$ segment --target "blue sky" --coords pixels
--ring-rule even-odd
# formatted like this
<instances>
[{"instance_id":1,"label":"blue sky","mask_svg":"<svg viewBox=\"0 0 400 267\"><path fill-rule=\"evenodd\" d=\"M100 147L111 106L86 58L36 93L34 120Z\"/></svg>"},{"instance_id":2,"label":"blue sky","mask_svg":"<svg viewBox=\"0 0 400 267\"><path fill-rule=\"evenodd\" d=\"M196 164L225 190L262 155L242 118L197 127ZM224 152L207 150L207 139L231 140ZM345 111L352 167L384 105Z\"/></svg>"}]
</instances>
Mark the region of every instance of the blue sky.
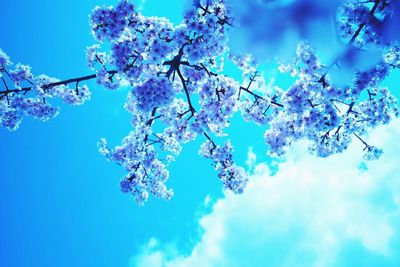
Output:
<instances>
[{"instance_id":1,"label":"blue sky","mask_svg":"<svg viewBox=\"0 0 400 267\"><path fill-rule=\"evenodd\" d=\"M369 163L367 172L360 169L362 144L354 142L348 150L342 154L323 159L308 155L305 143L298 143L289 150L286 161L280 164L278 173L272 177L269 167L263 162L258 161L256 156L249 151L249 164L253 169L250 183L243 195L238 196L228 192L224 196L211 206L211 211L203 215L199 220L199 226L202 230L202 234L189 253L181 252L174 243L161 242L154 238L144 245L141 253L132 259L132 266L200 267L207 266L245 267L258 266L324 266L361 266L365 267L384 266L399 266L400 260L398 249L400 245L400 216L399 145L396 141L400 133L399 120L395 119L390 125L378 128L371 133L368 140L384 148L385 154L377 161Z\"/></svg>"},{"instance_id":2,"label":"blue sky","mask_svg":"<svg viewBox=\"0 0 400 267\"><path fill-rule=\"evenodd\" d=\"M208 161L197 156L198 143L186 147L177 163L172 166L169 185L175 189L176 195L170 202L153 199L144 207L138 207L132 198L119 192L119 180L125 173L123 169L107 161L98 153L96 144L101 137L106 137L112 145L117 145L130 130L130 115L122 108L128 91L110 92L89 82L93 93L91 101L80 107L61 106L61 112L57 119L44 123L30 119L24 120L21 128L13 134L1 128L0 134L2 152L0 156L2 164L0 184L0 266L127 266L130 258L140 244L155 236L167 240L174 240L189 247L188 240L196 236L196 211L207 194L221 195L221 187ZM35 74L45 73L61 79L89 74L84 55L85 48L94 43L88 24L88 15L95 5L112 4L116 1L18 1L2 3L1 25L5 25L0 38L0 46L14 61L29 64ZM163 5L158 1L148 1L146 11L152 15L167 15L178 20L181 15L181 3Z\"/></svg>"},{"instance_id":3,"label":"blue sky","mask_svg":"<svg viewBox=\"0 0 400 267\"><path fill-rule=\"evenodd\" d=\"M56 119L43 123L27 118L14 134L0 128L1 147L0 212L0 266L14 267L27 266L86 266L190 266L232 266L273 266L295 266L292 261L303 262L306 266L400 266L400 259L392 253L399 244L399 184L396 180L400 171L396 163L398 147L385 143L390 151L385 158L373 164L371 173L365 173L368 187L364 188L362 179L351 179L359 174L360 154L356 147L344 156L325 161L307 157L292 157L281 169L279 182L271 185L269 171L263 164L266 160L262 129L235 119L229 132L236 149L235 157L241 165L254 157L247 148L253 146L257 162L249 161L249 167L255 169L254 182L243 198L223 193L215 173L207 160L199 157L197 151L200 140L185 147L179 159L172 165L169 184L175 191L175 197L169 202L152 198L144 207L138 207L130 197L119 192L118 181L125 174L123 169L106 161L97 151L96 144L100 137L105 137L115 146L130 130L130 115L122 108L128 90L110 92L92 83L88 83L92 91L92 100L80 107L61 106L61 113ZM29 64L35 74L47 74L61 79L90 74L85 62L84 49L94 43L88 25L88 14L95 5L116 4L113 0L61 1L41 0L36 1L16 0L2 3L0 46L14 61ZM180 22L183 1L146 0L143 11L146 15L166 16L174 22ZM399 131L397 122L372 136L378 141L389 140L394 143ZM340 174L325 177L328 166L347 165ZM311 187L286 173L302 173L311 179ZM341 179L346 179L345 183L334 191L329 186ZM304 155L300 146L293 149L293 155ZM397 75L385 82L391 86L396 85ZM318 250L322 237L327 243L325 249ZM315 195L326 200L315 206ZM295 192L289 190L293 184L303 191ZM329 244L330 233L338 239ZM382 187L378 181L384 181L391 187ZM320 168L312 169L314 165L326 166L326 170ZM319 225L315 222L319 218L327 219ZM250 246L258 236L257 247ZM299 208L304 214L295 213ZM365 223L359 218L368 218ZM380 175L382 165L385 171ZM345 211L341 217L336 214Z\"/></svg>"}]
</instances>

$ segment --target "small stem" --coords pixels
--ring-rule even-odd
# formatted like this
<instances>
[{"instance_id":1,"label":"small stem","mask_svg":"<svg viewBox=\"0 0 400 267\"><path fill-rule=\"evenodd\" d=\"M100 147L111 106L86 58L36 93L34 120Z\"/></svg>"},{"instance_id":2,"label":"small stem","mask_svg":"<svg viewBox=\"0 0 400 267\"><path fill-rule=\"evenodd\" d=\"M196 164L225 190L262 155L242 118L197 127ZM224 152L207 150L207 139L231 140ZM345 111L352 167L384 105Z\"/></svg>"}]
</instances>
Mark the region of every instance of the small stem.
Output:
<instances>
[{"instance_id":1,"label":"small stem","mask_svg":"<svg viewBox=\"0 0 400 267\"><path fill-rule=\"evenodd\" d=\"M339 58L337 58L331 63L321 77L317 82L322 84L322 85L325 89L328 85L326 81L326 76L334 65L338 62ZM353 44L358 36L359 36L362 30L366 25L365 23L361 23L357 29L348 43L347 46L349 46ZM374 1L374 5L371 9L369 13L372 16L375 12L379 4L380 0L376 0Z\"/></svg>"},{"instance_id":2,"label":"small stem","mask_svg":"<svg viewBox=\"0 0 400 267\"><path fill-rule=\"evenodd\" d=\"M240 91L242 90L254 96L256 100L261 99L267 102L269 102L266 98L263 97L259 95L244 87L240 87L239 90L239 97L240 95ZM273 104L275 105L283 108L284 106L281 104L275 101L276 97L275 97L270 101L272 105Z\"/></svg>"},{"instance_id":3,"label":"small stem","mask_svg":"<svg viewBox=\"0 0 400 267\"><path fill-rule=\"evenodd\" d=\"M361 137L354 132L352 133L363 143L365 147L364 150L370 147Z\"/></svg>"},{"instance_id":4,"label":"small stem","mask_svg":"<svg viewBox=\"0 0 400 267\"><path fill-rule=\"evenodd\" d=\"M211 138L205 131L204 133L205 137L212 143L213 147L210 152L212 153L213 150L217 147L215 143Z\"/></svg>"},{"instance_id":5,"label":"small stem","mask_svg":"<svg viewBox=\"0 0 400 267\"><path fill-rule=\"evenodd\" d=\"M155 121L155 115L157 108L153 108L152 112L151 113L151 117L146 123L146 125L151 127L151 124L152 126L154 119ZM150 134L146 134L144 139L144 143L147 143L149 135Z\"/></svg>"},{"instance_id":6,"label":"small stem","mask_svg":"<svg viewBox=\"0 0 400 267\"><path fill-rule=\"evenodd\" d=\"M186 83L181 72L179 68L176 69L176 70L179 77L183 86L185 92L189 107L191 114L190 119L193 115L194 117L195 110L192 104L190 97L190 95L187 88Z\"/></svg>"},{"instance_id":7,"label":"small stem","mask_svg":"<svg viewBox=\"0 0 400 267\"><path fill-rule=\"evenodd\" d=\"M67 85L71 83L74 83L89 80L95 79L97 77L96 73L91 75L81 77L68 79L63 81L56 82L45 84L41 87L44 91L60 85ZM18 89L11 89L4 91L0 91L0 99L1 99L11 93L19 93L24 92L24 94L25 94L33 89L32 85L31 87L27 87ZM108 74L113 75L117 73L116 69L111 71L108 71Z\"/></svg>"},{"instance_id":8,"label":"small stem","mask_svg":"<svg viewBox=\"0 0 400 267\"><path fill-rule=\"evenodd\" d=\"M6 87L6 91L4 92L6 92L7 104L10 105L9 97L8 96L9 88L4 78L5 77L1 77L1 78L3 82L5 87Z\"/></svg>"}]
</instances>

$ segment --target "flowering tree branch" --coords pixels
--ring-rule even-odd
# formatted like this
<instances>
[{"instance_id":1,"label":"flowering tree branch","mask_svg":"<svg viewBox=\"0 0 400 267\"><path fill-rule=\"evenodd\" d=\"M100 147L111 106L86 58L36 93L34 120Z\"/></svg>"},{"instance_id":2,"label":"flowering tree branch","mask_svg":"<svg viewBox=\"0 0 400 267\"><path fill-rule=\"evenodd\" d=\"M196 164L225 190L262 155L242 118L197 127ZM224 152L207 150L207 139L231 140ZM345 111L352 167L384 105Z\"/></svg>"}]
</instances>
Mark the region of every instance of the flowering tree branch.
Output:
<instances>
[{"instance_id":1,"label":"flowering tree branch","mask_svg":"<svg viewBox=\"0 0 400 267\"><path fill-rule=\"evenodd\" d=\"M115 90L123 85L131 88L124 106L132 116L132 129L117 147L110 148L105 139L99 141L99 151L109 160L124 167L127 173L120 182L121 190L132 195L141 206L151 195L169 200L174 192L165 185L169 177L168 166L180 154L183 145L194 140L200 135L204 140L198 154L210 160L224 188L237 193L242 193L248 180L246 172L233 161L233 147L230 141L216 142L210 137L227 137L225 131L234 115L239 112L245 121L251 121L259 125L268 125L264 135L269 154L274 157L283 155L291 144L302 139L308 140L310 152L323 158L346 150L354 137L364 145L364 158L368 160L377 159L383 153L380 149L368 144L362 137L369 129L388 122L399 114L397 100L388 89L380 86L381 81L387 77L392 69L400 67L400 49L396 35L392 33L392 24L396 24L396 17L400 8L391 0L358 1L354 0L343 1L339 10L335 10L338 33L347 50L328 65L323 64L312 46L304 39L298 44L295 57L286 65L279 66L279 70L291 72L296 81L286 90L266 85L264 73L257 71L258 65L254 55L230 51L228 39L232 32L241 28L246 20L232 13L228 0L195 0L193 6L187 10L181 23L175 26L165 18L143 16L128 0L120 0L116 7L96 7L90 17L92 33L98 43L88 48L86 54L88 66L95 74L60 81L45 75L34 76L29 66L12 63L6 54L0 50L0 64L1 78L4 89L0 91L0 121L2 126L10 130L16 130L24 117L28 116L45 121L58 115L58 108L51 105L51 98L59 98L68 104L80 105L90 98L90 92L86 85L80 86L84 81L93 80L108 89ZM350 60L362 47L375 46L382 52L381 58L367 68L360 68ZM283 8L278 7L275 11L289 14L299 14L297 8L305 3L314 14L325 13L318 1L299 0L299 5L289 4ZM349 71L355 78L344 85L338 85L331 72L334 66L339 64L350 65ZM230 59L243 73L241 82L225 74L223 62ZM267 13L273 17L274 5L266 5ZM274 26L263 24L263 29Z\"/></svg>"}]
</instances>

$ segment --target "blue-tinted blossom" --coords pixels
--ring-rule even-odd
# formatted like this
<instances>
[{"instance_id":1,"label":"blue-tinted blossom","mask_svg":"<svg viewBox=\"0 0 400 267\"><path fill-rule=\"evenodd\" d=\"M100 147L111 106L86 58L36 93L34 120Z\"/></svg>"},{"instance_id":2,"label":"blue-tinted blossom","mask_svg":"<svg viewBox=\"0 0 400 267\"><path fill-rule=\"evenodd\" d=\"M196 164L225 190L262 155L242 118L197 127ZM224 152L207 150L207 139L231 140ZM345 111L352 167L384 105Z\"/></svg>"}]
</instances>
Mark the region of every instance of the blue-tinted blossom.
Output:
<instances>
[{"instance_id":1,"label":"blue-tinted blossom","mask_svg":"<svg viewBox=\"0 0 400 267\"><path fill-rule=\"evenodd\" d=\"M174 93L171 81L164 77L156 77L154 78L149 78L146 82L139 86L133 89L132 93L135 97L137 101L138 108L142 111L146 112L150 111L154 108L161 106L164 106L168 104L172 101L174 97Z\"/></svg>"},{"instance_id":2,"label":"blue-tinted blossom","mask_svg":"<svg viewBox=\"0 0 400 267\"><path fill-rule=\"evenodd\" d=\"M26 81L30 81L33 77L30 66L19 64L18 63L12 71L11 69L10 75L13 82L18 86L20 86L22 82Z\"/></svg>"},{"instance_id":3,"label":"blue-tinted blossom","mask_svg":"<svg viewBox=\"0 0 400 267\"><path fill-rule=\"evenodd\" d=\"M109 159L125 167L129 173L120 183L122 191L132 194L138 203L142 205L149 195L168 199L172 194L165 185L168 176L167 167L182 150L182 146L198 137L208 138L199 151L201 155L211 160L224 187L238 193L242 192L247 181L246 172L234 163L230 142L221 146L213 141L212 136L226 136L226 129L235 113L240 111L244 120L268 126L264 136L269 147L268 154L282 156L291 144L302 139L308 140L310 152L321 157L343 152L354 138L354 133L364 134L372 127L386 123L399 114L396 98L379 85L392 69L398 67L398 49L376 27L370 4L357 1L333 1L329 3L318 1L262 1L258 3L245 0L233 4L233 12L239 15L239 20L233 18L229 4L221 0L193 1L193 6L185 12L183 21L175 26L165 18L147 17L132 9L128 12L117 14L117 8L96 8L92 18L92 29L98 40L109 40L112 52L99 54L97 45L87 50L88 66L97 70L99 83L114 90L121 85L113 79L128 81L132 89L124 106L132 115L133 131L124 139L122 145L109 149L103 140L100 150ZM282 56L280 47L288 51L279 61L281 71L290 72L295 81L285 90L267 85L264 73L259 71L257 47L237 54L228 50L227 42L232 26L240 24L250 31L250 37L256 35L255 44L262 44L273 55ZM314 21L330 26L333 15L337 13L337 32L347 45L339 45L340 49L321 59L313 45L316 36L325 36L325 27L315 27ZM231 60L242 72L242 81L237 81L222 74L225 59ZM374 12L377 17L391 16L390 6L384 6L380 3ZM350 77L345 83L332 74L342 66ZM298 35L287 45L285 37L291 26ZM374 46L374 60L366 61L372 54L365 45ZM369 158L377 158L379 150L371 149ZM272 19L275 23L262 23ZM359 24L366 24L358 31ZM114 68L117 74L109 73Z\"/></svg>"},{"instance_id":4,"label":"blue-tinted blossom","mask_svg":"<svg viewBox=\"0 0 400 267\"><path fill-rule=\"evenodd\" d=\"M382 156L383 152L383 150L374 146L370 146L366 148L366 151L364 155L363 156L364 159L369 161L373 160L377 160L378 159Z\"/></svg>"},{"instance_id":5,"label":"blue-tinted blossom","mask_svg":"<svg viewBox=\"0 0 400 267\"><path fill-rule=\"evenodd\" d=\"M63 92L59 95L63 100L66 104L76 105L80 105L84 104L84 102L90 99L91 94L88 87L85 85L75 90L63 90Z\"/></svg>"},{"instance_id":6,"label":"blue-tinted blossom","mask_svg":"<svg viewBox=\"0 0 400 267\"><path fill-rule=\"evenodd\" d=\"M4 53L2 49L0 49L0 70L6 67L11 64L10 58Z\"/></svg>"},{"instance_id":7,"label":"blue-tinted blossom","mask_svg":"<svg viewBox=\"0 0 400 267\"><path fill-rule=\"evenodd\" d=\"M95 37L99 40L105 39L110 40L118 37L123 31L128 22L128 17L133 15L134 10L134 6L127 1L124 0L119 2L116 8L108 7L110 8L102 7L96 7L91 17L91 21L93 33Z\"/></svg>"},{"instance_id":8,"label":"blue-tinted blossom","mask_svg":"<svg viewBox=\"0 0 400 267\"><path fill-rule=\"evenodd\" d=\"M365 133L369 128L388 123L391 119L400 115L396 98L386 89L378 86L381 81L388 75L389 69L387 63L381 62L369 70L356 72L354 82L347 87L341 88L329 83L329 79L318 59L310 47L303 43L298 48L298 56L300 57L292 67L298 69L297 74L298 78L294 85L281 95L281 100L284 108L274 113L269 123L270 127L266 132L264 136L271 149L270 153L274 155L283 155L290 144L301 139L306 139L310 142L309 149L311 153L323 157L344 151L353 139L353 132ZM368 151L366 158L375 159L379 154L376 149ZM303 71L309 68L313 71Z\"/></svg>"},{"instance_id":9,"label":"blue-tinted blossom","mask_svg":"<svg viewBox=\"0 0 400 267\"><path fill-rule=\"evenodd\" d=\"M226 142L223 146L216 146L213 142L209 140L202 144L199 153L203 156L210 159L214 161L214 166L218 174L219 179L223 182L224 188L231 190L236 193L242 193L248 181L247 175L243 168L236 165L233 161L233 148L230 141Z\"/></svg>"},{"instance_id":10,"label":"blue-tinted blossom","mask_svg":"<svg viewBox=\"0 0 400 267\"><path fill-rule=\"evenodd\" d=\"M119 145L111 148L103 138L99 143L99 151L109 160L123 167L127 173L119 183L121 191L131 195L140 206L151 196L170 200L174 192L167 187L169 176L168 167L181 152L184 144L199 138L207 139L200 147L200 155L210 159L225 189L238 193L243 191L248 180L246 172L233 161L233 146L229 141L221 145L213 137L226 138L226 130L235 114L239 111L245 121L251 121L266 128L264 138L268 146L268 153L273 156L284 155L290 145L300 140L307 140L310 152L321 157L343 152L353 140L363 142L366 161L376 159L384 152L361 139L371 128L387 123L399 114L397 99L385 88L380 85L392 70L400 67L399 37L398 28L400 6L395 0L377 1L343 0L327 1L307 0L285 1L252 1L196 0L185 13L182 23L174 26L167 18L149 17L140 14L128 0L120 0L116 7L96 7L90 18L92 32L99 43L88 48L86 54L87 64L98 84L113 90L127 86L129 91L124 107L131 115L132 130ZM43 75L34 76L29 66L12 63L0 49L0 75L13 90L0 89L0 121L2 126L10 130L16 130L23 117L28 116L44 121L58 115L58 108L52 106L49 100L60 99L68 104L80 105L90 98L90 90L78 80L70 88L68 83ZM277 56L278 70L292 75L293 81L291 85L280 88L267 81L270 77L262 72L265 54L270 58ZM224 75L224 68L227 62L233 62L243 74L239 81ZM252 46L237 50L243 42L250 41ZM338 36L330 36L329 32L337 32ZM331 22L336 17L336 26ZM322 45L315 40L325 41ZM228 37L231 42L228 48Z\"/></svg>"},{"instance_id":11,"label":"blue-tinted blossom","mask_svg":"<svg viewBox=\"0 0 400 267\"><path fill-rule=\"evenodd\" d=\"M1 125L9 130L14 131L18 128L24 117L28 116L42 121L46 121L55 117L59 114L59 108L52 105L49 100L55 98L60 99L67 104L76 105L80 105L90 99L90 91L86 85L80 86L76 83L74 88L67 87L67 83L60 82L60 80L44 75L35 76L32 72L30 66L19 64L14 65L3 51L0 51L0 71L2 74L2 84L5 88L0 88L0 117Z\"/></svg>"}]
</instances>

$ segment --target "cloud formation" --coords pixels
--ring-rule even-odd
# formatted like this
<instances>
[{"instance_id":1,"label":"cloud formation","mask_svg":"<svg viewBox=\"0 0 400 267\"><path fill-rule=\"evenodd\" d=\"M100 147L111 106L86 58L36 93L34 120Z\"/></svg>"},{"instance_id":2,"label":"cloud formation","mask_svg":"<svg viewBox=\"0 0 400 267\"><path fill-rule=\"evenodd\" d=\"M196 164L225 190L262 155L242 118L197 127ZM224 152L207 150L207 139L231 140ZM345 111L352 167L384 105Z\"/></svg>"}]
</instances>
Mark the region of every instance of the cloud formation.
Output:
<instances>
[{"instance_id":1,"label":"cloud formation","mask_svg":"<svg viewBox=\"0 0 400 267\"><path fill-rule=\"evenodd\" d=\"M381 159L367 164L362 163L362 145L354 142L347 152L324 159L317 158L306 153L305 144L297 144L288 152L287 160L279 165L279 171L272 176L267 165L261 163L255 164L255 155L250 151L249 164L253 164L254 170L250 183L243 195L235 195L227 192L224 198L215 202L210 213L198 220L203 233L189 255L184 255L171 244L159 244L154 238L147 244L140 255L136 255L132 261L132 266L206 267L303 266L400 266L400 258L397 251L400 246L400 143L397 138L400 134L400 120L395 120L390 125L381 127L373 131L368 139L371 144L384 148L384 154Z\"/></svg>"}]
</instances>

